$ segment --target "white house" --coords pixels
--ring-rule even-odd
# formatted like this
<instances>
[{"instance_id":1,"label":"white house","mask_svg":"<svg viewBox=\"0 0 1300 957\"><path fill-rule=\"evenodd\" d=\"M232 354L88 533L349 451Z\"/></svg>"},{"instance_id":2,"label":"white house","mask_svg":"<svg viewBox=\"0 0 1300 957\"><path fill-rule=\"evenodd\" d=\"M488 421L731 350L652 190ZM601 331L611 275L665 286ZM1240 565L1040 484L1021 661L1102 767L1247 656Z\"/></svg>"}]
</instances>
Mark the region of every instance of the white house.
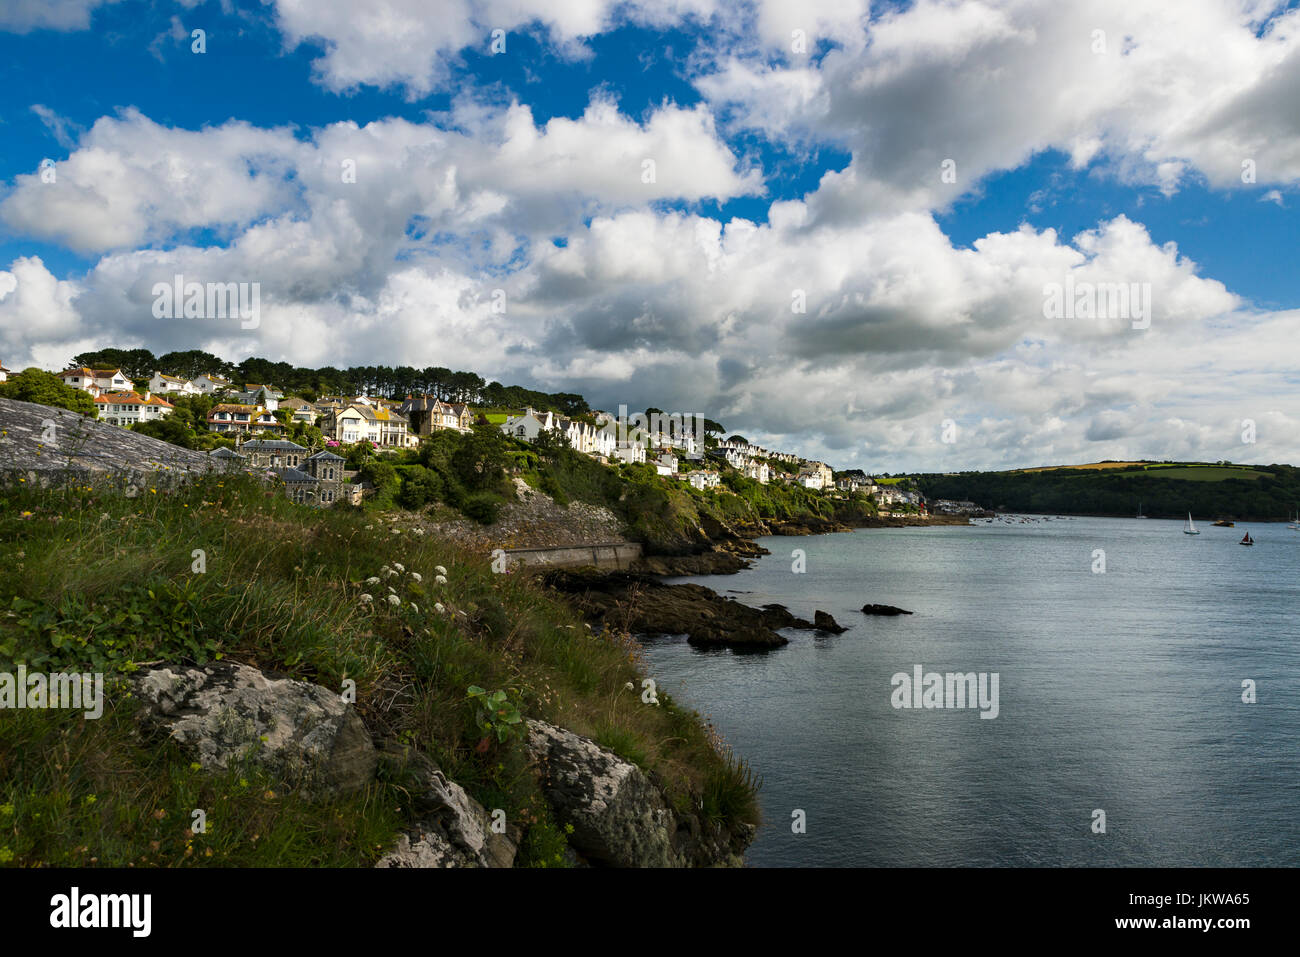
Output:
<instances>
[{"instance_id":1,"label":"white house","mask_svg":"<svg viewBox=\"0 0 1300 957\"><path fill-rule=\"evenodd\" d=\"M677 456L670 453L662 453L655 462L657 474L661 476L670 476L676 473L679 464Z\"/></svg>"},{"instance_id":2,"label":"white house","mask_svg":"<svg viewBox=\"0 0 1300 957\"><path fill-rule=\"evenodd\" d=\"M161 420L175 411L173 405L148 391L143 396L133 392L103 392L94 398L97 418L112 425L127 426L142 422Z\"/></svg>"},{"instance_id":3,"label":"white house","mask_svg":"<svg viewBox=\"0 0 1300 957\"><path fill-rule=\"evenodd\" d=\"M7 381L7 376L12 370L5 368L0 362L0 383Z\"/></svg>"},{"instance_id":4,"label":"white house","mask_svg":"<svg viewBox=\"0 0 1300 957\"><path fill-rule=\"evenodd\" d=\"M766 463L756 460L750 460L745 467L744 472L747 477L755 480L763 484L768 484L770 477L770 468Z\"/></svg>"},{"instance_id":5,"label":"white house","mask_svg":"<svg viewBox=\"0 0 1300 957\"><path fill-rule=\"evenodd\" d=\"M716 471L700 469L687 473L684 477L692 487L701 490L717 487L720 483L720 476Z\"/></svg>"},{"instance_id":6,"label":"white house","mask_svg":"<svg viewBox=\"0 0 1300 957\"><path fill-rule=\"evenodd\" d=\"M501 431L510 436L530 443L535 441L542 430L559 430L559 418L551 412L540 413L530 408L522 415L508 417L501 427Z\"/></svg>"},{"instance_id":7,"label":"white house","mask_svg":"<svg viewBox=\"0 0 1300 957\"><path fill-rule=\"evenodd\" d=\"M205 373L191 380L191 384L199 393L210 394L224 390L233 390L235 385L232 381L216 375Z\"/></svg>"},{"instance_id":8,"label":"white house","mask_svg":"<svg viewBox=\"0 0 1300 957\"><path fill-rule=\"evenodd\" d=\"M65 384L88 392L93 396L97 396L104 392L121 392L130 391L133 387L131 380L119 369L109 370L93 370L86 367L74 367L58 374Z\"/></svg>"},{"instance_id":9,"label":"white house","mask_svg":"<svg viewBox=\"0 0 1300 957\"><path fill-rule=\"evenodd\" d=\"M188 395L198 394L199 390L190 382L182 378L165 375L160 372L156 371L149 381L149 391L155 394L167 394L172 393Z\"/></svg>"},{"instance_id":10,"label":"white house","mask_svg":"<svg viewBox=\"0 0 1300 957\"><path fill-rule=\"evenodd\" d=\"M645 446L636 441L628 440L616 444L613 455L619 462L626 464L636 464L645 463L647 459Z\"/></svg>"}]
</instances>

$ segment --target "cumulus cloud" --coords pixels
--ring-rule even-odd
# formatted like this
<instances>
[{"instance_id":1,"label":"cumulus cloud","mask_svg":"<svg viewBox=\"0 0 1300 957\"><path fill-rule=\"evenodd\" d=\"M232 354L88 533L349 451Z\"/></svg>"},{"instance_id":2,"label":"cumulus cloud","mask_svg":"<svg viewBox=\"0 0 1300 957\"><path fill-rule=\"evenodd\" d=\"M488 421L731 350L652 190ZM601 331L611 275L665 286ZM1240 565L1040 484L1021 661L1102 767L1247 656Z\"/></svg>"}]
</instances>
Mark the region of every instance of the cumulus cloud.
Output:
<instances>
[{"instance_id":1,"label":"cumulus cloud","mask_svg":"<svg viewBox=\"0 0 1300 957\"><path fill-rule=\"evenodd\" d=\"M62 31L84 30L89 27L94 10L116 3L121 0L6 0L0 7L0 29L22 34L35 30L46 29Z\"/></svg>"},{"instance_id":2,"label":"cumulus cloud","mask_svg":"<svg viewBox=\"0 0 1300 957\"><path fill-rule=\"evenodd\" d=\"M921 1L869 17L865 2L825 0L801 6L758 0L740 15L706 0L622 4L593 0L553 8L530 0L456 0L433 19L417 0L382 0L355 10L314 0L275 0L274 14L288 44L321 43L316 77L331 90L393 86L417 96L446 83L458 53L486 43L492 29L539 31L564 56L583 56L585 39L627 21L667 28L693 19L721 31L716 47L688 63L704 103L661 105L634 119L598 92L580 114L539 121L527 102L498 103L463 90L445 114L268 130L235 120L193 131L165 126L131 109L73 135L53 183L20 174L0 201L0 215L15 232L100 258L77 279L56 278L37 257L19 258L0 274L0 349L54 365L90 345L204 348L237 360L252 353L309 365L404 364L471 368L491 378L586 394L598 405L702 411L761 442L869 470L1020 465L1134 456L1293 459L1300 455L1300 413L1285 360L1300 331L1300 312L1260 313L1130 216L1111 215L1075 236L1011 223L965 246L954 245L935 216L997 171L1017 168L1043 149L1061 149L1073 164L1173 193L1194 176L1217 188L1239 188L1249 159L1267 201L1300 178L1295 100L1300 13L1270 2L1161 5L1102 0L1064 6L1023 0ZM789 146L833 142L853 157L802 198L770 201L764 222L705 214L704 203L767 196L765 173L736 145L754 133ZM179 274L198 282L259 282L261 325L154 318L151 289ZM1134 289L1145 312L1052 313L1049 297ZM1259 423L1259 446L1242 453L1240 420ZM958 441L941 439L950 420Z\"/></svg>"}]
</instances>

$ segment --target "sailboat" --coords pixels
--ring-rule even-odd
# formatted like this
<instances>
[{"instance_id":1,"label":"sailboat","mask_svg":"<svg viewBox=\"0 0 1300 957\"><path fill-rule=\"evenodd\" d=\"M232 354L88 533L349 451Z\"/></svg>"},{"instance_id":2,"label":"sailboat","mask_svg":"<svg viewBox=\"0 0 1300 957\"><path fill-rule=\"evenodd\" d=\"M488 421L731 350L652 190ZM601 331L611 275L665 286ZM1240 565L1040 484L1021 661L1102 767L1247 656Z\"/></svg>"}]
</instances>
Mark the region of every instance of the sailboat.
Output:
<instances>
[{"instance_id":1,"label":"sailboat","mask_svg":"<svg viewBox=\"0 0 1300 957\"><path fill-rule=\"evenodd\" d=\"M1192 519L1190 512L1189 511L1187 524L1184 529L1184 534L1193 535L1198 535L1200 530L1197 530Z\"/></svg>"},{"instance_id":2,"label":"sailboat","mask_svg":"<svg viewBox=\"0 0 1300 957\"><path fill-rule=\"evenodd\" d=\"M1248 546L1252 546L1255 544L1254 541L1249 534L1249 532L1247 532L1244 537L1239 543L1241 545Z\"/></svg>"},{"instance_id":3,"label":"sailboat","mask_svg":"<svg viewBox=\"0 0 1300 957\"><path fill-rule=\"evenodd\" d=\"M1149 517L1142 514L1142 505L1140 501L1139 504L1138 513L1136 517L1138 519L1146 519Z\"/></svg>"}]
</instances>

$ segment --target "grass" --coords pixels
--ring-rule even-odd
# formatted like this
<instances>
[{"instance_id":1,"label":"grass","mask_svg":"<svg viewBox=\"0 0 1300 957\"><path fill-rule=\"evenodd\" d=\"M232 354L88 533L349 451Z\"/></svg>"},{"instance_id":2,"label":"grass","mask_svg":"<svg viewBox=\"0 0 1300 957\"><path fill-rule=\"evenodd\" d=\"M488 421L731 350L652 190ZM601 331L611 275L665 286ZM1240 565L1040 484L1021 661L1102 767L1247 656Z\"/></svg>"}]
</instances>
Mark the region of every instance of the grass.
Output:
<instances>
[{"instance_id":1,"label":"grass","mask_svg":"<svg viewBox=\"0 0 1300 957\"><path fill-rule=\"evenodd\" d=\"M661 696L658 708L640 701L644 663L636 641L613 633L595 638L570 608L526 578L492 573L490 557L416 534L399 517L344 507L321 511L297 506L248 480L213 480L174 490L158 489L131 500L110 489L6 489L0 502L0 671L22 661L32 669L129 673L148 663L230 659L337 689L346 677L357 681L357 710L374 738L424 753L489 809L500 808L526 830L519 863L553 867L565 863L564 834L550 817L521 745L512 741L478 750L482 738L466 695L469 685L505 690L523 712L598 739L655 775L676 807L702 809L722 823L757 822L754 783L697 714ZM23 867L73 863L143 866L207 863L253 866L369 866L411 818L401 769L382 775L363 795L317 805L287 794L251 767L216 777L198 773L178 748L136 739L130 698L111 694L102 720L54 711L0 712L0 859ZM195 807L208 811L208 834L192 834L188 818ZM379 585L365 583L387 566L395 571ZM399 608L382 601L390 586L401 596ZM435 565L447 568L447 583L435 585Z\"/></svg>"}]
</instances>

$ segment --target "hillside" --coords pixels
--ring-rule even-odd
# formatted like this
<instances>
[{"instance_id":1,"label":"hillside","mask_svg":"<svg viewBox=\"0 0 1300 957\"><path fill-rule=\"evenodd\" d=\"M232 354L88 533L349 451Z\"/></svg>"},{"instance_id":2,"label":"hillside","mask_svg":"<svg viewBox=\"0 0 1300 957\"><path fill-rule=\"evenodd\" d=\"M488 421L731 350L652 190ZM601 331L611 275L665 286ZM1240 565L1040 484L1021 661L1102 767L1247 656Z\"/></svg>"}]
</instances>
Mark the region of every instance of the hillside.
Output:
<instances>
[{"instance_id":1,"label":"hillside","mask_svg":"<svg viewBox=\"0 0 1300 957\"><path fill-rule=\"evenodd\" d=\"M646 701L638 645L624 632L593 633L561 599L521 576L495 574L485 556L423 533L398 517L342 506L327 510L299 507L251 476L200 474L188 453L121 429L69 422L66 430L88 444L58 454L96 463L92 472L53 458L29 433L58 410L4 405L9 424L0 491L0 672L101 672L107 680L103 716L87 721L79 710L0 710L0 862L23 866L102 865L407 866L449 859L429 847L454 845L454 859L482 863L500 855L484 852L486 810L502 811L514 865L735 863L757 820L754 778L720 746L704 721L662 692ZM233 732L228 715L244 715L246 748L233 756L220 750ZM600 804L589 789L603 773L622 791ZM122 495L122 477L168 477ZM209 731L193 732L195 703L207 702ZM197 834L189 825L194 809L205 809L209 827ZM323 776L333 783L324 790L297 784ZM331 727L338 737L322 746L319 735ZM282 717L260 731L267 710ZM350 681L355 701L339 703Z\"/></svg>"},{"instance_id":2,"label":"hillside","mask_svg":"<svg viewBox=\"0 0 1300 957\"><path fill-rule=\"evenodd\" d=\"M1253 521L1286 520L1300 504L1300 470L1288 465L1243 465L1228 463L1119 462L1067 467L945 474L921 474L915 478L928 498L969 500L988 508L1031 513L1067 513L1079 515L1136 515L1139 507L1149 517L1180 518L1190 512L1197 517Z\"/></svg>"}]
</instances>

